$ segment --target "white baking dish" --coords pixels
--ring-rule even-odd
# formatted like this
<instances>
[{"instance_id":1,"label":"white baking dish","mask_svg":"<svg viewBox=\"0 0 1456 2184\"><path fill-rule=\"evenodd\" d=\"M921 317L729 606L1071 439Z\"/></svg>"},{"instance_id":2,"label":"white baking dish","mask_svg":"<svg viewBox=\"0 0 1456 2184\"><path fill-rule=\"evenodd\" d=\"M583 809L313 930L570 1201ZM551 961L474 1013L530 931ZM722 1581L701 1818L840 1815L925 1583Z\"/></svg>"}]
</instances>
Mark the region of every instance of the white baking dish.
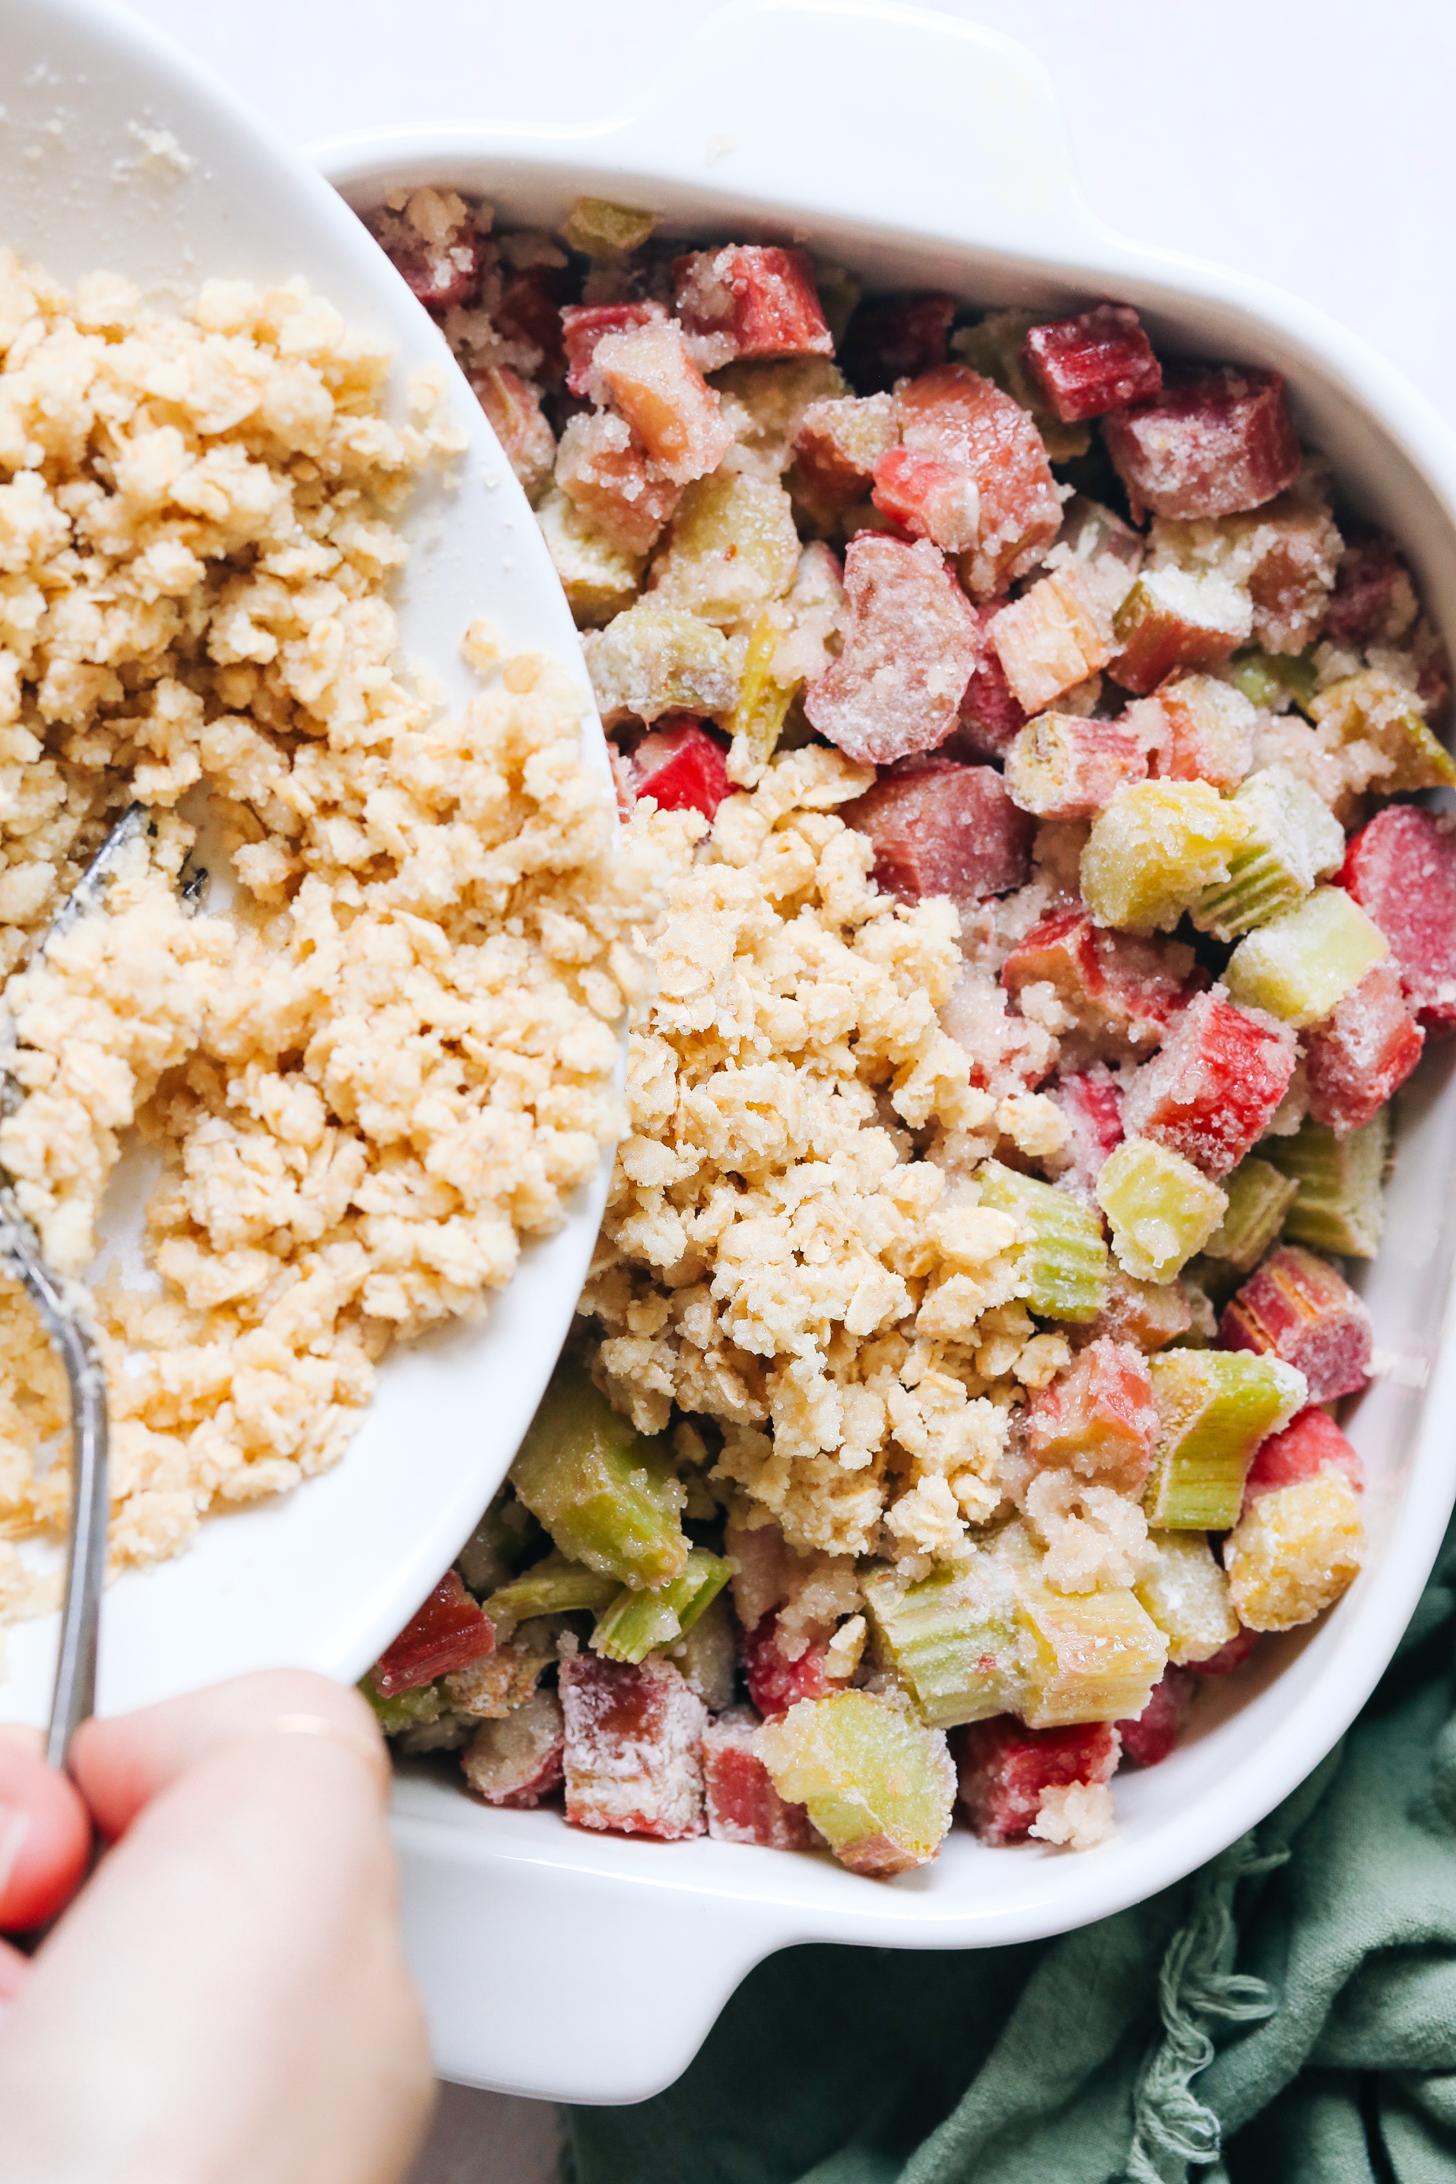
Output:
<instances>
[{"instance_id":1,"label":"white baking dish","mask_svg":"<svg viewBox=\"0 0 1456 2184\"><path fill-rule=\"evenodd\" d=\"M935 1866L885 1886L856 1878L827 1861L705 1841L669 1846L575 1834L553 1813L491 1813L444 1779L402 1779L395 1797L413 1958L427 1994L441 2070L465 2082L581 2100L630 2101L667 2084L686 2066L734 1984L766 1953L806 1940L933 1948L987 1946L1045 1936L1100 1918L1182 1877L1262 1817L1314 1767L1352 1720L1390 1657L1425 1580L1456 1489L1456 1350L1445 1340L1456 1224L1447 1189L1456 1153L1456 1103L1435 1059L1406 1101L1385 1252L1364 1281L1389 1369L1359 1404L1352 1430L1369 1472L1370 1563L1340 1607L1312 1634L1268 1647L1262 1672L1203 1702L1194 1735L1159 1769L1118 1780L1119 1837L1091 1854L986 1849L958 1831ZM504 222L554 223L583 190L659 209L670 228L710 235L807 236L884 286L945 285L969 300L1053 305L1105 293L1137 303L1160 346L1273 364L1289 374L1306 437L1332 454L1349 495L1404 540L1447 636L1456 636L1456 447L1437 414L1357 339L1296 300L1223 270L1144 250L1096 225L1072 188L1051 90L1028 54L992 34L927 14L805 0L736 0L678 53L639 112L592 131L520 131L491 122L333 142L317 152L325 170L358 207L397 183L445 181L490 197Z\"/></svg>"}]
</instances>

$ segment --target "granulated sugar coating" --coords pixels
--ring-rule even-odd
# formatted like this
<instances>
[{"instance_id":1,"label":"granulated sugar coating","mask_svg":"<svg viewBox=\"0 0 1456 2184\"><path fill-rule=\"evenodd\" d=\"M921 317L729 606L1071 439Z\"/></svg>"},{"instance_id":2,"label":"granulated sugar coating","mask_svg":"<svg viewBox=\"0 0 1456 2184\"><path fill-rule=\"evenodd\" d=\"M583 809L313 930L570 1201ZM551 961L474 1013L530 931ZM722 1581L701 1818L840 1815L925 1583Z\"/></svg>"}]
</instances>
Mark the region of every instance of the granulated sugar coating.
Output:
<instances>
[{"instance_id":1,"label":"granulated sugar coating","mask_svg":"<svg viewBox=\"0 0 1456 2184\"><path fill-rule=\"evenodd\" d=\"M334 1462L357 1426L389 1343L481 1307L512 1274L523 1240L551 1231L614 1127L616 1026L633 986L632 925L652 908L652 885L631 852L615 855L609 794L581 765L578 693L538 660L500 659L483 624L468 635L480 695L451 718L404 675L387 588L406 551L394 520L420 468L455 451L423 386L402 425L385 415L388 358L302 289L208 284L187 316L151 315L115 280L87 282L73 297L11 257L0 266L0 644L0 892L8 1013L4 1062L25 1097L0 1127L0 1159L59 1274L88 1272L105 1185L132 1130L155 1148L162 1169L147 1210L148 1283L101 1282L97 1298L113 1418L113 1557L140 1562L182 1547L206 1511L273 1493ZM0 1612L41 1603L14 1542L64 1529L69 1479L45 1454L66 1422L61 1380L27 1304L7 1292L0 1322ZM36 939L118 811L135 797L154 822L126 851L103 904L28 961ZM231 908L189 916L174 885L192 841L198 790L223 834L237 889Z\"/></svg>"}]
</instances>

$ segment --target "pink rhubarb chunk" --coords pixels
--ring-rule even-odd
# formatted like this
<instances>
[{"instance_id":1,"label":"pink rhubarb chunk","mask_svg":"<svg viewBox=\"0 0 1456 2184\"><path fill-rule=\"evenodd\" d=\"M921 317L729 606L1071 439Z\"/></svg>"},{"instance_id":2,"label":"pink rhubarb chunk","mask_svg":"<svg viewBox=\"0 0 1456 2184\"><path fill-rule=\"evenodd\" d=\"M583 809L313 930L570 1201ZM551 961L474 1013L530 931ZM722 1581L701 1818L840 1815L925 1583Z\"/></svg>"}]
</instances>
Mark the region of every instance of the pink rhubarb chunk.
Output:
<instances>
[{"instance_id":1,"label":"pink rhubarb chunk","mask_svg":"<svg viewBox=\"0 0 1456 2184\"><path fill-rule=\"evenodd\" d=\"M1415 805L1393 805L1380 812L1351 839L1340 879L1385 934L1409 995L1428 1030L1443 1032L1456 1028L1456 819Z\"/></svg>"},{"instance_id":2,"label":"pink rhubarb chunk","mask_svg":"<svg viewBox=\"0 0 1456 2184\"><path fill-rule=\"evenodd\" d=\"M1187 1664L1191 1673L1200 1676L1219 1676L1232 1673L1241 1668L1255 1651L1260 1634L1243 1626L1234 1638L1212 1655L1201 1661Z\"/></svg>"},{"instance_id":3,"label":"pink rhubarb chunk","mask_svg":"<svg viewBox=\"0 0 1456 2184\"><path fill-rule=\"evenodd\" d=\"M833 1687L825 1666L827 1647L824 1640L810 1640L797 1654L789 1655L777 1618L769 1614L743 1636L742 1649L744 1673L750 1699L760 1715L766 1719L782 1714L801 1699L822 1697Z\"/></svg>"},{"instance_id":4,"label":"pink rhubarb chunk","mask_svg":"<svg viewBox=\"0 0 1456 2184\"><path fill-rule=\"evenodd\" d=\"M1133 1497L1141 1493L1150 1469L1159 1427L1149 1371L1144 1354L1132 1343L1100 1337L1082 1349L1070 1367L1033 1395L1026 1413L1025 1452L1036 1467L1062 1466Z\"/></svg>"},{"instance_id":5,"label":"pink rhubarb chunk","mask_svg":"<svg viewBox=\"0 0 1456 2184\"><path fill-rule=\"evenodd\" d=\"M804 707L812 726L853 759L878 765L939 746L953 731L978 652L979 636L975 615L935 548L924 540L913 544L863 532L850 541L845 553L845 592L849 623L840 654L804 692Z\"/></svg>"},{"instance_id":6,"label":"pink rhubarb chunk","mask_svg":"<svg viewBox=\"0 0 1456 2184\"><path fill-rule=\"evenodd\" d=\"M528 1700L502 1718L482 1721L462 1754L462 1769L469 1786L489 1805L520 1809L532 1808L562 1785L564 1764L564 1725L561 1705L555 1692L538 1688Z\"/></svg>"},{"instance_id":7,"label":"pink rhubarb chunk","mask_svg":"<svg viewBox=\"0 0 1456 2184\"><path fill-rule=\"evenodd\" d=\"M932 895L947 895L962 903L1006 893L1024 883L1029 873L1032 823L1013 805L1000 775L992 768L932 759L884 774L867 794L840 809L842 818L868 835L875 848L875 877L881 888L911 903Z\"/></svg>"},{"instance_id":8,"label":"pink rhubarb chunk","mask_svg":"<svg viewBox=\"0 0 1456 2184\"><path fill-rule=\"evenodd\" d=\"M1031 983L1049 983L1070 1017L1089 1033L1108 1035L1115 1044L1137 1048L1154 1045L1191 998L1197 976L1192 950L1179 943L1133 936L1096 926L1085 909L1073 908L1050 913L1009 952L1000 974L1005 990L1017 996Z\"/></svg>"},{"instance_id":9,"label":"pink rhubarb chunk","mask_svg":"<svg viewBox=\"0 0 1456 2184\"><path fill-rule=\"evenodd\" d=\"M1094 819L1120 786L1145 778L1148 758L1139 737L1122 722L1053 712L1031 721L1017 735L1006 760L1007 785L1017 806L1039 818L1054 821L1080 821Z\"/></svg>"},{"instance_id":10,"label":"pink rhubarb chunk","mask_svg":"<svg viewBox=\"0 0 1456 2184\"><path fill-rule=\"evenodd\" d=\"M963 696L960 717L951 745L956 755L979 758L1003 758L1029 716L1013 694L999 656L987 637L990 622L1000 610L1001 602L992 600L977 609L981 640L977 662Z\"/></svg>"},{"instance_id":11,"label":"pink rhubarb chunk","mask_svg":"<svg viewBox=\"0 0 1456 2184\"><path fill-rule=\"evenodd\" d=\"M1195 999L1184 1012L1159 1053L1139 1068L1123 1103L1127 1133L1152 1138L1184 1156L1212 1177L1228 1173L1261 1137L1289 1087L1297 1061L1297 1041L1289 1027L1260 1012L1244 1009L1211 992Z\"/></svg>"},{"instance_id":12,"label":"pink rhubarb chunk","mask_svg":"<svg viewBox=\"0 0 1456 2184\"><path fill-rule=\"evenodd\" d=\"M615 1663L581 1652L562 1660L560 1690L564 1719L564 1767L567 1819L581 1828L677 1840L703 1831L701 1743L707 1709L673 1665L650 1658L639 1666Z\"/></svg>"},{"instance_id":13,"label":"pink rhubarb chunk","mask_svg":"<svg viewBox=\"0 0 1456 2184\"><path fill-rule=\"evenodd\" d=\"M664 810L694 809L711 822L721 802L732 792L723 745L697 721L685 715L666 715L643 736L630 756L631 776L635 799L651 798Z\"/></svg>"},{"instance_id":14,"label":"pink rhubarb chunk","mask_svg":"<svg viewBox=\"0 0 1456 2184\"><path fill-rule=\"evenodd\" d=\"M887 393L864 397L830 396L811 403L804 412L795 444L794 485L796 491L824 521L870 497L876 464L894 443L896 431L892 399Z\"/></svg>"},{"instance_id":15,"label":"pink rhubarb chunk","mask_svg":"<svg viewBox=\"0 0 1456 2184\"><path fill-rule=\"evenodd\" d=\"M1288 1426L1266 1438L1257 1450L1245 1483L1244 1506L1264 1493L1315 1477L1328 1464L1344 1472L1356 1488L1363 1488L1363 1467L1358 1454L1337 1423L1323 1409L1312 1406L1298 1413Z\"/></svg>"},{"instance_id":16,"label":"pink rhubarb chunk","mask_svg":"<svg viewBox=\"0 0 1456 2184\"><path fill-rule=\"evenodd\" d=\"M439 1677L466 1666L494 1649L495 1629L465 1587L458 1573L451 1569L438 1582L420 1608L380 1658L372 1672L372 1683L381 1696L388 1697L432 1682Z\"/></svg>"},{"instance_id":17,"label":"pink rhubarb chunk","mask_svg":"<svg viewBox=\"0 0 1456 2184\"><path fill-rule=\"evenodd\" d=\"M852 384L863 393L892 388L897 381L923 373L945 361L955 308L953 297L943 291L874 297L859 305L848 323L840 361Z\"/></svg>"},{"instance_id":18,"label":"pink rhubarb chunk","mask_svg":"<svg viewBox=\"0 0 1456 2184\"><path fill-rule=\"evenodd\" d=\"M1310 1403L1321 1404L1358 1391L1369 1379L1372 1353L1372 1328L1367 1308L1332 1264L1303 1248L1284 1245L1270 1254L1224 1309L1218 1329L1223 1347L1273 1354L1306 1375Z\"/></svg>"},{"instance_id":19,"label":"pink rhubarb chunk","mask_svg":"<svg viewBox=\"0 0 1456 2184\"><path fill-rule=\"evenodd\" d=\"M472 221L449 224L437 237L427 237L388 215L382 215L384 250L416 298L431 311L438 313L470 302L478 294L490 247Z\"/></svg>"},{"instance_id":20,"label":"pink rhubarb chunk","mask_svg":"<svg viewBox=\"0 0 1456 2184\"><path fill-rule=\"evenodd\" d=\"M616 304L567 306L559 313L566 360L566 387L578 397L589 397L595 390L593 367L597 347L605 337L641 326L666 315L661 305L643 300Z\"/></svg>"},{"instance_id":21,"label":"pink rhubarb chunk","mask_svg":"<svg viewBox=\"0 0 1456 2184\"><path fill-rule=\"evenodd\" d=\"M722 343L722 354L715 354L715 366L732 360L832 354L834 346L807 258L802 251L775 246L731 245L679 257L674 266L677 310L689 334Z\"/></svg>"},{"instance_id":22,"label":"pink rhubarb chunk","mask_svg":"<svg viewBox=\"0 0 1456 2184\"><path fill-rule=\"evenodd\" d=\"M960 553L976 545L980 520L980 495L974 476L964 464L902 446L892 446L878 459L873 472L873 504L914 537L930 539L947 553Z\"/></svg>"},{"instance_id":23,"label":"pink rhubarb chunk","mask_svg":"<svg viewBox=\"0 0 1456 2184\"><path fill-rule=\"evenodd\" d=\"M957 1730L952 1740L958 1767L959 1800L979 1838L987 1843L1002 1844L1027 1837L1047 1789L1109 1782L1121 1751L1118 1734L1111 1722L1032 1730L1011 1716L1000 1716Z\"/></svg>"},{"instance_id":24,"label":"pink rhubarb chunk","mask_svg":"<svg viewBox=\"0 0 1456 2184\"><path fill-rule=\"evenodd\" d=\"M900 388L897 403L905 449L967 473L977 489L979 512L976 543L961 565L963 578L974 598L987 600L1033 566L1061 528L1061 505L1042 439L1029 413L989 380L958 363L943 365Z\"/></svg>"},{"instance_id":25,"label":"pink rhubarb chunk","mask_svg":"<svg viewBox=\"0 0 1456 2184\"><path fill-rule=\"evenodd\" d=\"M598 338L589 372L594 393L624 419L646 452L667 478L680 485L712 473L732 445L733 435L716 390L710 388L688 350L683 329L673 320L654 319Z\"/></svg>"},{"instance_id":26,"label":"pink rhubarb chunk","mask_svg":"<svg viewBox=\"0 0 1456 2184\"><path fill-rule=\"evenodd\" d=\"M1397 965L1389 958L1377 965L1306 1040L1306 1069L1310 1114L1341 1136L1364 1126L1408 1078L1421 1057L1425 1035L1415 1018Z\"/></svg>"},{"instance_id":27,"label":"pink rhubarb chunk","mask_svg":"<svg viewBox=\"0 0 1456 2184\"><path fill-rule=\"evenodd\" d=\"M1062 422L1078 422L1155 397L1162 389L1162 371L1136 311L1128 306L1105 303L1077 315L1030 328L1025 341L1026 361Z\"/></svg>"},{"instance_id":28,"label":"pink rhubarb chunk","mask_svg":"<svg viewBox=\"0 0 1456 2184\"><path fill-rule=\"evenodd\" d=\"M812 1848L818 1839L804 1807L782 1799L756 1749L757 1722L745 1712L721 1716L707 1725L703 1737L703 1768L708 1835L718 1840L788 1850Z\"/></svg>"},{"instance_id":29,"label":"pink rhubarb chunk","mask_svg":"<svg viewBox=\"0 0 1456 2184\"><path fill-rule=\"evenodd\" d=\"M1106 1158L1124 1138L1120 1084L1104 1066L1096 1065L1086 1070L1062 1073L1054 1093L1069 1123L1066 1175L1090 1195Z\"/></svg>"},{"instance_id":30,"label":"pink rhubarb chunk","mask_svg":"<svg viewBox=\"0 0 1456 2184\"><path fill-rule=\"evenodd\" d=\"M1349 546L1341 560L1324 621L1324 633L1340 645L1362 648L1373 643L1394 643L1407 633L1419 610L1412 580L1404 560L1388 540L1376 537Z\"/></svg>"},{"instance_id":31,"label":"pink rhubarb chunk","mask_svg":"<svg viewBox=\"0 0 1456 2184\"><path fill-rule=\"evenodd\" d=\"M1108 417L1103 426L1107 447L1137 513L1142 510L1173 517L1217 517L1255 509L1285 490L1298 474L1302 457L1279 373L1236 367L1180 367L1168 373L1162 394L1150 401Z\"/></svg>"},{"instance_id":32,"label":"pink rhubarb chunk","mask_svg":"<svg viewBox=\"0 0 1456 2184\"><path fill-rule=\"evenodd\" d=\"M1115 1724L1121 1739L1123 1761L1143 1769L1157 1764L1166 1758L1178 1742L1197 1687L1187 1670L1170 1664L1154 1689L1141 1715Z\"/></svg>"}]
</instances>

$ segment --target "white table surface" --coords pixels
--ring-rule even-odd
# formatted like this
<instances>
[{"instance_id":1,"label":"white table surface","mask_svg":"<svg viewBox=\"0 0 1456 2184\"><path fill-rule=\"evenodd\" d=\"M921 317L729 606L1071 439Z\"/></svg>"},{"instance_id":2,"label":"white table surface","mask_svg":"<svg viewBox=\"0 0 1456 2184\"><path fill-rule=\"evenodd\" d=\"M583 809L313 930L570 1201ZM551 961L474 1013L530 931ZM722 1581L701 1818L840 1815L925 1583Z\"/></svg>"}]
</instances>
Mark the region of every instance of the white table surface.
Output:
<instances>
[{"instance_id":1,"label":"white table surface","mask_svg":"<svg viewBox=\"0 0 1456 2184\"><path fill-rule=\"evenodd\" d=\"M1444 213L1456 184L1456 139L1449 88L1456 80L1456 9L1428 0L1236 0L1212 7L1137 0L942 0L941 12L1016 34L1039 52L1059 87L1082 186L1095 211L1124 231L1239 265L1304 294L1360 329L1439 401L1456 386L1456 290L1446 272ZM184 42L296 141L385 124L509 116L521 122L587 120L632 102L655 53L714 8L708 0L557 0L528 8L502 0L430 0L419 8L381 0L136 0L132 5ZM436 2130L413 2184L545 2184L553 2172L554 2118L531 2104L448 2089Z\"/></svg>"}]
</instances>

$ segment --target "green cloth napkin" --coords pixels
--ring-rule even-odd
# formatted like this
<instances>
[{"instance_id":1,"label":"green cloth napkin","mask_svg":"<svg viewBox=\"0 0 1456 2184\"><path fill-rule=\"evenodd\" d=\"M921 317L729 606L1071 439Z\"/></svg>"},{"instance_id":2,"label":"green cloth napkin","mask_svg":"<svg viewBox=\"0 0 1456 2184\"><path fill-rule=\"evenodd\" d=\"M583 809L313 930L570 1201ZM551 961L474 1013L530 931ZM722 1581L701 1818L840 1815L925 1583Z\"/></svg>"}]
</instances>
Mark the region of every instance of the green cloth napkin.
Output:
<instances>
[{"instance_id":1,"label":"green cloth napkin","mask_svg":"<svg viewBox=\"0 0 1456 2184\"><path fill-rule=\"evenodd\" d=\"M807 1946L772 1959L750 1975L680 2084L640 2107L570 2111L566 2167L575 2184L1184 2184L1454 2184L1456 2162L1456 1537L1454 1529L1394 1665L1344 1743L1269 1821L1196 1875L1145 1904L1049 1944L936 1955Z\"/></svg>"}]
</instances>

